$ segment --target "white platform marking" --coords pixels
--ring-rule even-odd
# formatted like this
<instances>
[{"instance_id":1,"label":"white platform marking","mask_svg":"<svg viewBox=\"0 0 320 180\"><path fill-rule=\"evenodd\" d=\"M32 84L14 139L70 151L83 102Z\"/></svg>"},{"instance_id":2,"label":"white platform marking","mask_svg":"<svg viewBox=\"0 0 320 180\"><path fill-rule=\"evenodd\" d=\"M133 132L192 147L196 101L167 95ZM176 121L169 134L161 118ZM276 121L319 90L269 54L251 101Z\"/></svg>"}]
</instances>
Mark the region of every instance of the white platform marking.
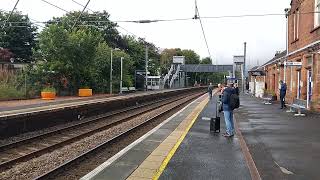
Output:
<instances>
[{"instance_id":1,"label":"white platform marking","mask_svg":"<svg viewBox=\"0 0 320 180\"><path fill-rule=\"evenodd\" d=\"M290 171L283 167L281 167L278 163L274 161L275 163L280 169L284 174L289 174L287 175L291 174L295 174L294 173Z\"/></svg>"}]
</instances>

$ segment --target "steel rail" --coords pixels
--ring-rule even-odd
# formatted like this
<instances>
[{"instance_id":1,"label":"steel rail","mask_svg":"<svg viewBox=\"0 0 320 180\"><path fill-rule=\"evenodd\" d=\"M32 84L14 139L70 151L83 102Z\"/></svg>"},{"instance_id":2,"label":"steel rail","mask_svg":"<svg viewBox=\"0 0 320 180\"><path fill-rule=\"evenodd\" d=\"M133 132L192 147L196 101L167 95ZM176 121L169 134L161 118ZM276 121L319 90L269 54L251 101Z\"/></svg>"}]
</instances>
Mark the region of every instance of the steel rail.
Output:
<instances>
[{"instance_id":1,"label":"steel rail","mask_svg":"<svg viewBox=\"0 0 320 180\"><path fill-rule=\"evenodd\" d=\"M105 146L111 143L115 142L119 139L123 137L126 137L128 134L133 132L144 125L145 125L150 122L165 115L167 113L168 113L181 106L192 99L199 96L203 94L204 93L197 93L197 94L190 97L190 96L184 97L188 100L185 100L184 102L177 105L176 105L170 109L166 110L161 113L149 118L145 121L140 123L117 135L95 147L83 153L76 157L69 160L64 163L45 173L35 178L35 180L44 179L49 179L49 177L53 175L62 169L81 159L87 157L85 156L89 156Z\"/></svg>"},{"instance_id":2,"label":"steel rail","mask_svg":"<svg viewBox=\"0 0 320 180\"><path fill-rule=\"evenodd\" d=\"M13 165L19 162L25 161L31 159L31 158L39 156L45 153L66 145L88 136L117 125L127 121L131 119L140 115L156 109L162 106L169 104L173 102L184 98L188 94L184 94L177 97L179 98L172 99L167 102L166 103L165 101L169 99L170 98L163 99L165 100L160 100L156 103L158 103L165 102L165 103L156 105L145 110L140 112L134 113L126 117L119 119L118 121L103 125L100 127L69 138L56 143L38 150L33 151L24 155L13 158L4 162L0 163L0 169L7 169L11 167ZM68 127L52 132L48 133L44 135L40 135L39 137L35 137L31 138L32 140L40 138L45 138L46 136L55 135L59 133L63 134L60 132L65 131L66 131L75 127L80 128L88 124L89 123L94 123L100 120L117 115L121 113L126 112L143 107L148 106L151 104L154 104L154 101L153 103L149 103L127 110L120 110L119 112L113 113L109 115L101 117L97 117L92 120L88 122L84 122L77 125ZM32 141L28 139L28 142Z\"/></svg>"}]
</instances>

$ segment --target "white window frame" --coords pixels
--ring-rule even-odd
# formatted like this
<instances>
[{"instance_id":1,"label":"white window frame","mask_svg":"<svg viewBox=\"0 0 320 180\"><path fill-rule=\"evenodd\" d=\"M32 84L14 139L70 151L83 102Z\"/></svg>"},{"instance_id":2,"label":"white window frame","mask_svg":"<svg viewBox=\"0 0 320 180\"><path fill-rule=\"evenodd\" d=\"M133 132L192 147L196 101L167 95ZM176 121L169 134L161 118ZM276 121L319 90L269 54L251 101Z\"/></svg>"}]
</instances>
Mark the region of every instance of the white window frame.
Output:
<instances>
[{"instance_id":1,"label":"white window frame","mask_svg":"<svg viewBox=\"0 0 320 180\"><path fill-rule=\"evenodd\" d=\"M293 26L294 40L297 40L299 37L299 23L300 19L299 21L300 13L298 8L294 13L293 16Z\"/></svg>"},{"instance_id":2,"label":"white window frame","mask_svg":"<svg viewBox=\"0 0 320 180\"><path fill-rule=\"evenodd\" d=\"M314 12L315 10L314 17L314 27L316 27L320 26L320 14L316 12L320 12L320 0L315 0L315 5Z\"/></svg>"},{"instance_id":3,"label":"white window frame","mask_svg":"<svg viewBox=\"0 0 320 180\"><path fill-rule=\"evenodd\" d=\"M296 14L294 11L293 18L293 40L296 40Z\"/></svg>"},{"instance_id":4,"label":"white window frame","mask_svg":"<svg viewBox=\"0 0 320 180\"><path fill-rule=\"evenodd\" d=\"M300 13L299 9L297 9L296 14L297 18L296 27L296 39L300 38L299 37L299 29L300 17Z\"/></svg>"}]
</instances>

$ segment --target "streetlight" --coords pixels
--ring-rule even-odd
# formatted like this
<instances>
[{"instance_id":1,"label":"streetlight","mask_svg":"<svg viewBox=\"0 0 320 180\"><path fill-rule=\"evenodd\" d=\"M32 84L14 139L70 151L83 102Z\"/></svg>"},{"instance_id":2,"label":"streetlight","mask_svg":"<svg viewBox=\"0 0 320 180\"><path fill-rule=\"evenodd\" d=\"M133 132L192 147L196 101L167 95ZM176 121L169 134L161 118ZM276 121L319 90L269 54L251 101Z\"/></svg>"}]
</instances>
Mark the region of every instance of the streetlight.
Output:
<instances>
[{"instance_id":1,"label":"streetlight","mask_svg":"<svg viewBox=\"0 0 320 180\"><path fill-rule=\"evenodd\" d=\"M111 53L110 64L110 94L112 94L112 72L113 70L112 65L113 51L114 50L116 51L121 49L117 48L115 48L115 49L111 49Z\"/></svg>"},{"instance_id":2,"label":"streetlight","mask_svg":"<svg viewBox=\"0 0 320 180\"><path fill-rule=\"evenodd\" d=\"M121 65L121 70L120 83L120 94L122 94L122 90L123 76L123 58L122 56L120 61Z\"/></svg>"}]
</instances>

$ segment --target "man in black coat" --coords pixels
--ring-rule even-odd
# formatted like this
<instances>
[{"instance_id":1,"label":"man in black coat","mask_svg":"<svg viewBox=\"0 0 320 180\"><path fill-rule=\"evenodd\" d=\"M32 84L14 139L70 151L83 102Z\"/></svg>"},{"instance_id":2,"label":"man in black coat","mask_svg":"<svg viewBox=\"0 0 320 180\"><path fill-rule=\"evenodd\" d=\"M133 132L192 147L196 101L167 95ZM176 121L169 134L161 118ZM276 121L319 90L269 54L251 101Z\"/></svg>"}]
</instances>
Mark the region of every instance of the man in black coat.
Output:
<instances>
[{"instance_id":1,"label":"man in black coat","mask_svg":"<svg viewBox=\"0 0 320 180\"><path fill-rule=\"evenodd\" d=\"M286 92L287 88L286 83L284 83L281 79L280 81L280 94L281 108L282 110L285 106L286 108L285 101Z\"/></svg>"}]
</instances>

